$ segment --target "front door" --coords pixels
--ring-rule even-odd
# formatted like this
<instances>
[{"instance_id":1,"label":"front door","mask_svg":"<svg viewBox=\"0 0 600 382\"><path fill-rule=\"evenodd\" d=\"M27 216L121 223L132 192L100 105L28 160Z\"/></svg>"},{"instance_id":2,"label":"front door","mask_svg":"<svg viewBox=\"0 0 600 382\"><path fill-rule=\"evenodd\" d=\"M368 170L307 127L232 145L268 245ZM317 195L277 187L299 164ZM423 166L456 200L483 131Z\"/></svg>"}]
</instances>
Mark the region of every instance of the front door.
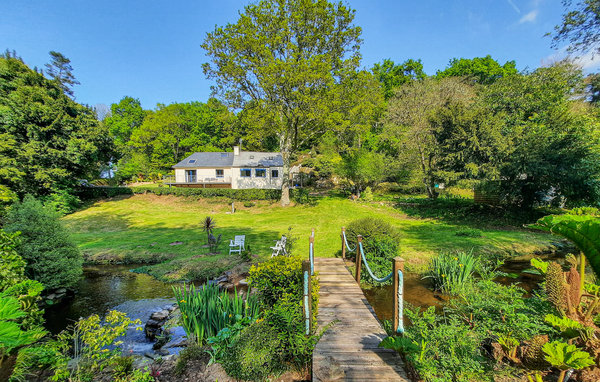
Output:
<instances>
[{"instance_id":1,"label":"front door","mask_svg":"<svg viewBox=\"0 0 600 382\"><path fill-rule=\"evenodd\" d=\"M186 183L196 183L197 180L196 175L196 170L186 170Z\"/></svg>"}]
</instances>

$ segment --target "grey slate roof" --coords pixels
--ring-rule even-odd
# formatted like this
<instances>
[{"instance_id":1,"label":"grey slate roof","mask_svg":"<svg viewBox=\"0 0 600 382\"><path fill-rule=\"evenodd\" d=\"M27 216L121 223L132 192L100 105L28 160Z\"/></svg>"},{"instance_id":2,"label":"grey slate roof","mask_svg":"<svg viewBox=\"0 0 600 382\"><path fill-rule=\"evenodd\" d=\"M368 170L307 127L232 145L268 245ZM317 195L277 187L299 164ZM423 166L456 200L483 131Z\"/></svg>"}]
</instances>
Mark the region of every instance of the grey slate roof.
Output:
<instances>
[{"instance_id":1,"label":"grey slate roof","mask_svg":"<svg viewBox=\"0 0 600 382\"><path fill-rule=\"evenodd\" d=\"M279 167L283 166L283 161L280 153L268 152L254 152L242 151L238 156L234 156L234 152L202 152L194 153L172 167L175 168L224 167Z\"/></svg>"}]
</instances>

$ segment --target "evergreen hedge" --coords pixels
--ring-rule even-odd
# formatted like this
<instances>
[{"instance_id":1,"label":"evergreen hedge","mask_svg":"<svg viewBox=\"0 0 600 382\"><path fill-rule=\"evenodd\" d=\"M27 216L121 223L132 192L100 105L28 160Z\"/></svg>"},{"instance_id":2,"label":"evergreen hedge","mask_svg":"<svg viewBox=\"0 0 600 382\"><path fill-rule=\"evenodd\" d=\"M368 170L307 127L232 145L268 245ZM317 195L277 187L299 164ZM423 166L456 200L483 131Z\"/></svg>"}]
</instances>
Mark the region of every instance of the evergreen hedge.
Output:
<instances>
[{"instance_id":1,"label":"evergreen hedge","mask_svg":"<svg viewBox=\"0 0 600 382\"><path fill-rule=\"evenodd\" d=\"M277 189L236 189L214 188L199 188L157 187L149 187L139 186L130 188L134 194L139 194L152 193L158 195L170 195L190 197L191 196L211 198L209 197L222 197L238 201L263 200L279 200L281 196L281 190Z\"/></svg>"}]
</instances>

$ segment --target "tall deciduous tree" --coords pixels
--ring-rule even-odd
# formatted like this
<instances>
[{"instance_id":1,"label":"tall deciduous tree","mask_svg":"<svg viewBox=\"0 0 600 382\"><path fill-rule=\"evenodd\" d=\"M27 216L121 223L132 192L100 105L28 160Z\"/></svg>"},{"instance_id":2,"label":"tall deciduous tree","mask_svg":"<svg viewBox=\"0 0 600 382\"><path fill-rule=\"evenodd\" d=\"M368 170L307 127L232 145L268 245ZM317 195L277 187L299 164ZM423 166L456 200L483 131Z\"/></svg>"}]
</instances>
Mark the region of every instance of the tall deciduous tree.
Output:
<instances>
[{"instance_id":1,"label":"tall deciduous tree","mask_svg":"<svg viewBox=\"0 0 600 382\"><path fill-rule=\"evenodd\" d=\"M498 79L504 77L517 73L516 65L515 61L508 61L501 65L489 55L485 57L476 57L472 59L458 58L452 59L448 67L442 71L438 71L436 75L438 78L453 77L467 77L477 83L487 85L492 83Z\"/></svg>"},{"instance_id":2,"label":"tall deciduous tree","mask_svg":"<svg viewBox=\"0 0 600 382\"><path fill-rule=\"evenodd\" d=\"M441 125L434 123L434 117L453 104L465 105L473 102L474 94L472 87L465 84L459 79L452 78L439 80L434 78L429 78L422 81L418 81L407 84L399 89L389 103L387 118L387 135L396 139L400 145L399 149L409 153L413 161L418 164L422 180L430 198L436 198L438 194L435 188L435 183L447 181L457 175L448 173L442 165L445 157L444 152L443 136L439 130Z\"/></svg>"},{"instance_id":3,"label":"tall deciduous tree","mask_svg":"<svg viewBox=\"0 0 600 382\"><path fill-rule=\"evenodd\" d=\"M360 28L353 25L354 11L340 3L333 3L323 0L265 0L246 6L237 22L218 28L208 34L202 46L212 62L204 64L204 72L208 77L216 80L217 85L215 89L236 108L251 107L257 109L263 123L260 127L265 135L273 134L277 136L283 161L282 205L289 205L289 178L290 156L301 144L314 139L328 129L338 125L330 119L336 117L337 102L331 102L339 94L339 85L347 75L353 73L359 65Z\"/></svg>"},{"instance_id":4,"label":"tall deciduous tree","mask_svg":"<svg viewBox=\"0 0 600 382\"><path fill-rule=\"evenodd\" d=\"M394 90L405 83L415 80L423 80L426 76L423 70L423 65L420 59L418 60L409 59L400 64L396 64L390 59L384 59L382 63L376 63L372 69L373 73L381 83L383 90L385 99L391 98L394 94Z\"/></svg>"},{"instance_id":5,"label":"tall deciduous tree","mask_svg":"<svg viewBox=\"0 0 600 382\"><path fill-rule=\"evenodd\" d=\"M116 144L120 151L124 151L133 131L141 126L144 120L146 113L142 108L139 100L129 96L125 96L117 103L111 105L110 111L110 116L107 117L104 122L107 126Z\"/></svg>"},{"instance_id":6,"label":"tall deciduous tree","mask_svg":"<svg viewBox=\"0 0 600 382\"><path fill-rule=\"evenodd\" d=\"M72 72L73 70L70 59L69 59L59 52L54 51L50 51L51 61L50 63L45 64L46 70L46 74L51 78L58 83L60 87L65 93L71 97L73 97L74 93L72 89L74 85L80 84L80 82L76 80Z\"/></svg>"}]
</instances>

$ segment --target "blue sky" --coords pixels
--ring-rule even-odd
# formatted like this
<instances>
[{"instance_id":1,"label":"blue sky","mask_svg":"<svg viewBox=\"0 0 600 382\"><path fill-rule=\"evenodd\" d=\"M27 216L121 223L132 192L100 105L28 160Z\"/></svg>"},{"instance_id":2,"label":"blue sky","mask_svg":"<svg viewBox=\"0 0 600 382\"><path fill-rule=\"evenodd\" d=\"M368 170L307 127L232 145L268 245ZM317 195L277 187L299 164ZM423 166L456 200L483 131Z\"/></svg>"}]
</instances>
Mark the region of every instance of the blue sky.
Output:
<instances>
[{"instance_id":1,"label":"blue sky","mask_svg":"<svg viewBox=\"0 0 600 382\"><path fill-rule=\"evenodd\" d=\"M82 84L75 87L76 100L91 105L102 103L109 105L128 95L139 98L144 108L154 108L157 103L204 101L210 96L210 83L204 75L200 66L207 60L200 45L208 31L237 19L238 13L248 1L236 0L203 1L117 0L92 1L86 0L38 0L16 1L4 0L0 17L0 49L15 49L28 65L42 67L49 60L48 51L57 50L71 59L75 75ZM562 9L559 0L348 0L349 5L356 10L356 24L363 29L363 66L369 67L385 58L400 62L410 58L421 59L428 75L444 68L452 57L470 58L489 54L502 63L508 60L515 60L519 69L533 69L558 58L562 54L550 48L550 38L544 37L560 20ZM597 69L598 64L586 57L581 61L588 71Z\"/></svg>"}]
</instances>

